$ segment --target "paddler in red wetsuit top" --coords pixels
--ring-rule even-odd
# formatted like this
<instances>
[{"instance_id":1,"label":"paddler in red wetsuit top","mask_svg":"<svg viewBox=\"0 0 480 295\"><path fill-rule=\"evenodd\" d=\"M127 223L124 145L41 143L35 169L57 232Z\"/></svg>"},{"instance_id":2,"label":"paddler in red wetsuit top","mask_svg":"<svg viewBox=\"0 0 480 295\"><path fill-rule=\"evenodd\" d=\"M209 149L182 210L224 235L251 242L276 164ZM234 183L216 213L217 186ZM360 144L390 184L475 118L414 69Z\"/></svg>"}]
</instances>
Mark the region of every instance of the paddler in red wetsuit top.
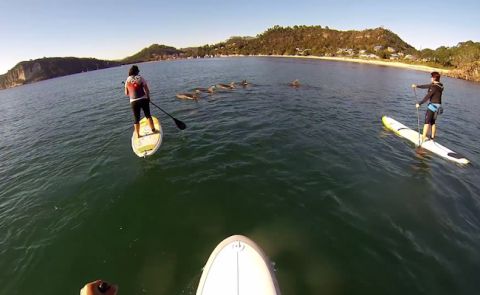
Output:
<instances>
[{"instance_id":1,"label":"paddler in red wetsuit top","mask_svg":"<svg viewBox=\"0 0 480 295\"><path fill-rule=\"evenodd\" d=\"M125 82L125 95L129 96L132 109L134 116L134 128L136 133L139 138L140 136L140 123L140 110L142 109L145 115L148 120L152 132L156 133L158 132L155 128L150 112L149 101L150 103L150 94L149 89L147 83L145 79L139 75L139 70L137 66L133 65L128 72L129 76Z\"/></svg>"}]
</instances>

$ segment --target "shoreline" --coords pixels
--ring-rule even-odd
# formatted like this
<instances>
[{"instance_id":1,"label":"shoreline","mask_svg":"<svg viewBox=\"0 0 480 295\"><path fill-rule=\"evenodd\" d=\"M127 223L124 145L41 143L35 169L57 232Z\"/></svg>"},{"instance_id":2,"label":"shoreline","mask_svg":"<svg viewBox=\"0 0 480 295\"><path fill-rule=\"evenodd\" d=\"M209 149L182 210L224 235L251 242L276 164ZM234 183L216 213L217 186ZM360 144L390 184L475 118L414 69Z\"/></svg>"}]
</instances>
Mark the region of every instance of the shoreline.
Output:
<instances>
[{"instance_id":1,"label":"shoreline","mask_svg":"<svg viewBox=\"0 0 480 295\"><path fill-rule=\"evenodd\" d=\"M390 67L394 67L413 70L421 71L426 72L431 72L436 71L442 74L448 74L452 71L449 70L427 66L422 65L408 64L397 61L390 61L367 59L355 58L341 57L307 56L281 55L254 55L260 57L288 58L309 59L314 59L330 61L343 62L349 62L374 65Z\"/></svg>"},{"instance_id":2,"label":"shoreline","mask_svg":"<svg viewBox=\"0 0 480 295\"><path fill-rule=\"evenodd\" d=\"M367 59L358 58L340 57L310 56L282 55L264 55L261 54L257 55L223 55L212 57L210 58L228 58L251 57L283 58L310 59L339 62L348 62L380 66L401 68L408 70L413 70L425 72L431 72L436 71L446 76L454 79L458 79L471 82L480 82L480 81L463 76L461 72L457 69L451 69L453 70L432 67L423 65L409 64L398 61ZM70 74L44 79L27 83L23 83L8 87L0 87L0 90L10 89L25 85L32 84L37 82L70 75L77 74L79 73L74 73ZM188 60L191 58L178 58L174 59L158 60L145 61L140 63L152 63L170 61ZM112 67L121 67L128 64L120 64ZM1 77L8 74L0 75Z\"/></svg>"}]
</instances>

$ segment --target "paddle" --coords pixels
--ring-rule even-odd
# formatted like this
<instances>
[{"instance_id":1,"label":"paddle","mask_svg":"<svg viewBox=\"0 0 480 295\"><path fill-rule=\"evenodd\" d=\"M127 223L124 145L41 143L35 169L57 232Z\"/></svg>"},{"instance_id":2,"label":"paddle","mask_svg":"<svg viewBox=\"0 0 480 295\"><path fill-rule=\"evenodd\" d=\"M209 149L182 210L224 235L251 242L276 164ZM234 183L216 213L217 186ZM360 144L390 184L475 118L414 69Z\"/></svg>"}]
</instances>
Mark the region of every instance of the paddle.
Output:
<instances>
[{"instance_id":1,"label":"paddle","mask_svg":"<svg viewBox=\"0 0 480 295\"><path fill-rule=\"evenodd\" d=\"M183 122L177 119L161 108L155 104L150 100L149 101L149 102L160 110L174 120L175 123L177 127L181 130L187 129L186 128L186 124ZM126 83L122 81L122 84L124 84Z\"/></svg>"},{"instance_id":2,"label":"paddle","mask_svg":"<svg viewBox=\"0 0 480 295\"><path fill-rule=\"evenodd\" d=\"M418 146L420 147L421 146L420 131L420 124L419 113L418 108L416 108L417 116L417 126L419 137L419 142ZM416 101L417 102L418 102L418 98L417 96L415 86L413 89L415 95Z\"/></svg>"},{"instance_id":3,"label":"paddle","mask_svg":"<svg viewBox=\"0 0 480 295\"><path fill-rule=\"evenodd\" d=\"M150 103L156 107L171 118L173 119L177 127L182 130L186 129L186 124L183 122L177 119L171 115L155 104L150 100Z\"/></svg>"}]
</instances>

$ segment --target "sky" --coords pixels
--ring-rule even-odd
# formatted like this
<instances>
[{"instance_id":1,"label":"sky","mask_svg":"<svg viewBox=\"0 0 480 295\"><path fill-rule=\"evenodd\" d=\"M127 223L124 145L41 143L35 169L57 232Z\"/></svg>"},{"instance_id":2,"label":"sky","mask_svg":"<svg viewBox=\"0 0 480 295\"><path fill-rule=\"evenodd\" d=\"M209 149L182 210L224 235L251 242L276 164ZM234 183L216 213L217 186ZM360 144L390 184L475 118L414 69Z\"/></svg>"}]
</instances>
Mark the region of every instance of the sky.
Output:
<instances>
[{"instance_id":1,"label":"sky","mask_svg":"<svg viewBox=\"0 0 480 295\"><path fill-rule=\"evenodd\" d=\"M319 25L341 30L374 28L382 26L396 33L405 41L418 49L430 48L434 49L440 46L453 46L460 42L470 40L480 42L480 0L453 1L369 0L348 1L344 0L269 0L247 1L183 0L179 1L147 0L128 1L118 0L0 0L0 74L4 73L21 61L38 58L62 56L93 57L103 59L121 59L155 43L169 45L177 48L217 43L233 36L254 36L275 25L289 26L298 25Z\"/></svg>"}]
</instances>

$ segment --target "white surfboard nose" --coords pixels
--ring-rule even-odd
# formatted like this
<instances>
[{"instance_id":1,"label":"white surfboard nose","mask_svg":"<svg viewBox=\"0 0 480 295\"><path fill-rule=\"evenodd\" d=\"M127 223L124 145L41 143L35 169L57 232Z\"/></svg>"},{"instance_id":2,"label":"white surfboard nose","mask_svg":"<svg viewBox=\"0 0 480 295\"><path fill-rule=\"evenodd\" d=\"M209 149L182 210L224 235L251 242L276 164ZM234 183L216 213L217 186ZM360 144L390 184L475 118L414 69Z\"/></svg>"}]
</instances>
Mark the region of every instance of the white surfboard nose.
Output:
<instances>
[{"instance_id":1,"label":"white surfboard nose","mask_svg":"<svg viewBox=\"0 0 480 295\"><path fill-rule=\"evenodd\" d=\"M264 253L256 243L244 236L236 235L223 240L215 249L210 256L204 269L202 275L196 295L276 295L280 294L279 288L270 262Z\"/></svg>"}]
</instances>

